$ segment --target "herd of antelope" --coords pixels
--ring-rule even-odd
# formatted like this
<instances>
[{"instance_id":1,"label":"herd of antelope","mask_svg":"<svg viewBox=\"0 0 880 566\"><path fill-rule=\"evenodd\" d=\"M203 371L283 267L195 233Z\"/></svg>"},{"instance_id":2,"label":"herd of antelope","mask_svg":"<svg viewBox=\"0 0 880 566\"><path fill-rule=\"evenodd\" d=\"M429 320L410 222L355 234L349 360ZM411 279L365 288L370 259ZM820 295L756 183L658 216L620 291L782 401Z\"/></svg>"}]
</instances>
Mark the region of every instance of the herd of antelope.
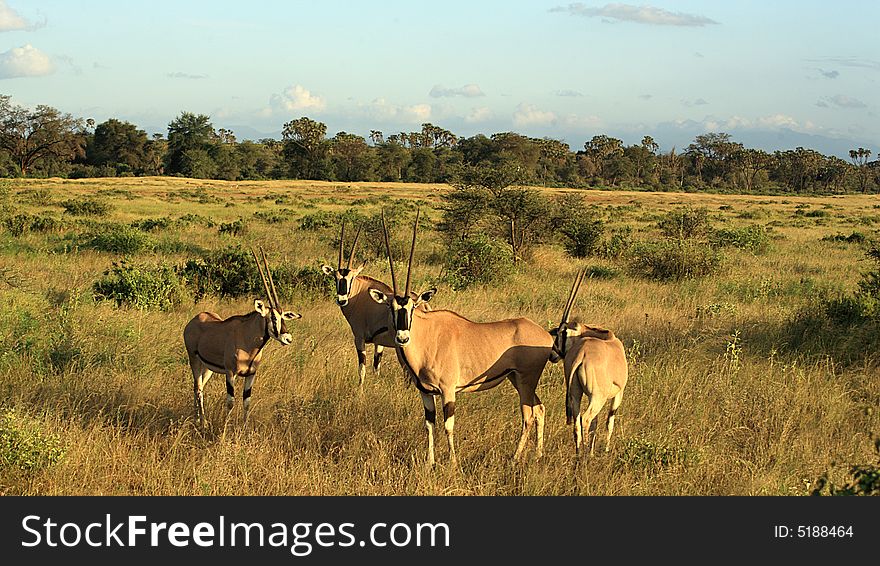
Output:
<instances>
[{"instance_id":1,"label":"herd of antelope","mask_svg":"<svg viewBox=\"0 0 880 566\"><path fill-rule=\"evenodd\" d=\"M404 290L399 289L384 214L382 224L391 277L391 286L362 274L365 264L352 268L360 230L356 233L347 262L343 267L344 221L341 229L337 267L322 266L323 273L335 279L336 301L351 329L358 358L359 384L363 385L366 369L366 344L374 344L373 369L378 374L384 347L394 348L403 372L419 391L424 407L428 465L434 466L434 427L436 420L436 396L441 400L450 460L456 462L454 438L455 402L457 393L491 389L508 379L519 395L523 429L513 459L520 459L532 429L536 428L536 458L542 456L545 409L535 390L547 362L564 362L567 424L572 425L576 454L580 454L583 443L589 443L589 455L593 454L598 413L610 398L605 451L609 451L615 413L620 406L629 373L623 343L609 330L570 321L571 311L586 272L580 269L570 290L559 325L548 331L529 319L523 317L483 323L473 322L451 310L431 310L429 302L437 292L435 287L417 294L411 291L412 262L415 249L419 216L416 212ZM195 418L200 427L205 427L203 388L213 372L225 374L227 389L227 420L233 408L235 377L243 377L243 413L246 426L253 383L266 345L273 339L286 346L293 341L285 323L302 317L296 312L282 310L265 252L261 249L260 256L253 252L269 304L255 299L253 312L224 319L212 312L200 312L185 326L183 337L193 376ZM586 417L581 413L582 396L587 395ZM582 435L586 423L587 439Z\"/></svg>"}]
</instances>

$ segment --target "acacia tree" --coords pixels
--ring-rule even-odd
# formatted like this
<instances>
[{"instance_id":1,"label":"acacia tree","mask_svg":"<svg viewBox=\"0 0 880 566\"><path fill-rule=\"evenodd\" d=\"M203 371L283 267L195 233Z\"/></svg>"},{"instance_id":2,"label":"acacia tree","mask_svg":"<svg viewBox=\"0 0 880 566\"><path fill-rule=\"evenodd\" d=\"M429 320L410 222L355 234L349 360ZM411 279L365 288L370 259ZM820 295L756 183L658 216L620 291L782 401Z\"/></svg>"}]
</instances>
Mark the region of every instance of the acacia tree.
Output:
<instances>
[{"instance_id":1,"label":"acacia tree","mask_svg":"<svg viewBox=\"0 0 880 566\"><path fill-rule=\"evenodd\" d=\"M326 164L329 147L326 138L327 125L313 120L307 117L302 117L285 123L282 131L283 149L283 155L289 166L289 173L293 178L322 179L327 177Z\"/></svg>"},{"instance_id":2,"label":"acacia tree","mask_svg":"<svg viewBox=\"0 0 880 566\"><path fill-rule=\"evenodd\" d=\"M856 150L850 150L849 155L858 172L858 179L861 192L865 193L867 188L867 183L869 178L868 161L872 153L870 150L860 147Z\"/></svg>"},{"instance_id":3,"label":"acacia tree","mask_svg":"<svg viewBox=\"0 0 880 566\"><path fill-rule=\"evenodd\" d=\"M188 112L183 112L168 125L168 147L166 157L166 168L169 174L182 174L187 176L204 178L213 176L216 168L214 161L214 151L218 141L212 123L207 115L198 115Z\"/></svg>"},{"instance_id":4,"label":"acacia tree","mask_svg":"<svg viewBox=\"0 0 880 566\"><path fill-rule=\"evenodd\" d=\"M69 160L83 156L86 142L86 124L83 119L64 114L52 107L41 105L31 110L11 102L11 97L7 95L0 95L0 148L6 150L19 169L22 175L26 176L33 165L44 159L52 159Z\"/></svg>"},{"instance_id":5,"label":"acacia tree","mask_svg":"<svg viewBox=\"0 0 880 566\"><path fill-rule=\"evenodd\" d=\"M125 170L136 173L150 172L153 168L152 146L145 131L139 129L133 124L110 118L97 126L91 140L86 150L87 161L91 164L97 166L112 166L119 172Z\"/></svg>"}]
</instances>

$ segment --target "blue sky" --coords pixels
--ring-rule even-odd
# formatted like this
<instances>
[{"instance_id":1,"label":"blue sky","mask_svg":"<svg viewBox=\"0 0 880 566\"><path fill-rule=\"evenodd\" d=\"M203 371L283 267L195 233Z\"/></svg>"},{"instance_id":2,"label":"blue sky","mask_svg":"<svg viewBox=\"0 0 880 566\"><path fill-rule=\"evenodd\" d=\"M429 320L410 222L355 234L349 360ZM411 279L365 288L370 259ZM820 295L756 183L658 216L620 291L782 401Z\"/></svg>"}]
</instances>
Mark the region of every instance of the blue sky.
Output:
<instances>
[{"instance_id":1,"label":"blue sky","mask_svg":"<svg viewBox=\"0 0 880 566\"><path fill-rule=\"evenodd\" d=\"M773 149L803 145L839 155L857 144L880 152L880 42L876 41L880 3L869 1L694 2L649 0L645 3L474 0L357 2L351 1L215 1L0 0L0 92L27 106L46 104L99 122L111 117L128 120L151 132L164 131L169 121L184 110L211 115L215 126L233 128L241 138L277 134L285 122L303 115L327 123L330 136L342 130L367 136L372 128L389 133L417 130L422 122L431 122L463 136L509 131L564 140L577 150L591 136L605 132L636 144L647 132L665 148L685 145L698 133L723 130L749 146Z\"/></svg>"}]
</instances>

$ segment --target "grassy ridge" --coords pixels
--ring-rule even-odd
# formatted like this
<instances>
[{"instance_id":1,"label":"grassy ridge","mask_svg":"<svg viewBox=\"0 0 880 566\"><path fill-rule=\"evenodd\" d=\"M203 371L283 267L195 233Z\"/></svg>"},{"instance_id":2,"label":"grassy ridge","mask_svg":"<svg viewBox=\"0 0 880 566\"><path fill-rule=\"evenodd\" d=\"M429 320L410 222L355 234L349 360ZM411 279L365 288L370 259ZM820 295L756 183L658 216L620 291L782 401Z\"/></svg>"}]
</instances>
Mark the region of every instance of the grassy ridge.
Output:
<instances>
[{"instance_id":1,"label":"grassy ridge","mask_svg":"<svg viewBox=\"0 0 880 566\"><path fill-rule=\"evenodd\" d=\"M871 197L765 197L632 192L577 191L600 209L610 227L630 225L635 239L657 239L657 217L682 205L707 207L719 227L767 226L772 232L772 249L763 256L728 248L720 275L669 284L636 278L612 260L571 260L557 244L544 246L503 286L475 287L457 293L442 284L434 308L451 308L478 322L524 315L547 327L557 320L576 269L583 264L610 268L612 275L586 284L574 312L586 321L611 327L626 344L632 375L618 416L614 450L574 470L570 428L565 426L561 367L548 365L538 391L547 406L546 458L516 466L510 462L520 428L516 391L507 385L458 397L456 436L461 473L447 468L443 429L436 430L438 469L425 470L422 405L389 352L379 377L368 372L364 392L357 391L356 359L347 324L332 300L292 291L291 307L305 316L292 325L294 346L271 345L255 382L250 431L241 430L240 383L234 419L223 437L224 381L214 377L205 390L211 429L204 436L193 428L191 376L182 345L181 328L200 309L227 316L252 309L252 299L231 300L208 296L163 312L121 308L91 299L91 284L121 256L81 245L79 236L101 225L197 215L196 220L147 231L151 245L139 248L126 259L151 264L181 264L202 250L215 250L241 241L262 243L273 261L304 267L335 262L334 229L301 230L301 217L322 210L342 212L354 206L373 212L388 198L401 200L436 221L441 185L287 182L232 183L168 178L17 181L6 186L6 207L14 212L54 218L62 225L50 230L0 234L0 346L0 407L16 409L7 427L42 442L57 439L64 456L44 466L0 466L0 494L803 494L820 474L872 459L870 435L880 432L877 351L839 349L826 335L795 349L795 313L823 296L854 291L865 265L863 246L827 237L856 231L877 239L880 213ZM414 269L416 289L433 284L441 269L435 259L443 247L436 233L423 231ZM98 199L110 209L95 216L69 214L61 204L72 199ZM388 281L387 263L378 258L364 272ZM218 228L242 218L247 230L238 236Z\"/></svg>"}]
</instances>

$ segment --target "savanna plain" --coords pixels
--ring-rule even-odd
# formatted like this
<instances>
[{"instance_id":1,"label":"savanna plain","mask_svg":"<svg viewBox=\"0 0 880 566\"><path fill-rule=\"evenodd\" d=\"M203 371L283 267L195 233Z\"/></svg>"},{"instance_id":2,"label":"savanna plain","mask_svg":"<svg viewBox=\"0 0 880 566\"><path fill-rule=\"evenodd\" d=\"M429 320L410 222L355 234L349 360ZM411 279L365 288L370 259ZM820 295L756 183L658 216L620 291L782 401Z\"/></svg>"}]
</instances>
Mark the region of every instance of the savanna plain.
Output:
<instances>
[{"instance_id":1,"label":"savanna plain","mask_svg":"<svg viewBox=\"0 0 880 566\"><path fill-rule=\"evenodd\" d=\"M624 258L608 254L574 258L550 235L529 249L528 256L499 281L463 287L447 284L446 243L438 230L445 185L292 181L232 182L152 177L77 180L29 179L3 182L2 195L6 224L0 233L0 494L81 495L809 495L821 476L843 484L850 466L876 460L873 439L880 431L880 371L876 327L827 325L815 315L822 301L854 294L871 263L865 252L880 228L880 203L875 196L761 196L538 188L551 200L576 192L610 233L626 228L629 239L650 242L662 238L658 221L675 210L704 209L715 230L761 226L769 240L761 251L724 246L718 270L704 277L667 280L640 276ZM575 273L584 266L592 276L584 282L572 316L613 330L626 347L630 375L609 453L603 452L606 407L599 417L597 452L576 464L571 427L566 425L562 364L547 365L537 391L547 408L544 457L536 461L533 438L522 462L511 461L521 427L517 393L509 384L458 396L456 414L457 467L450 466L439 411L435 469L425 466L424 412L417 389L406 381L392 351L386 353L379 376L368 369L363 389L358 387L357 360L350 331L320 265L335 265L340 214L353 211L374 219L382 207L394 210L392 236L403 260L416 207L424 218L413 265L414 291L438 286L433 309L451 309L477 322L524 316L549 329L557 325ZM183 325L203 309L225 316L250 312L259 294L222 294L197 284L223 250L247 249L262 245L272 264L284 306L304 316L287 324L294 337L293 345L269 344L255 381L249 423L241 423L241 382L236 383L236 407L225 423L225 380L215 377L206 386L207 429L199 430L193 417L192 378L182 340ZM139 270L179 279L170 296L137 305L114 299L108 281ZM366 274L389 283L390 275L381 240L365 232L357 254Z\"/></svg>"}]
</instances>

